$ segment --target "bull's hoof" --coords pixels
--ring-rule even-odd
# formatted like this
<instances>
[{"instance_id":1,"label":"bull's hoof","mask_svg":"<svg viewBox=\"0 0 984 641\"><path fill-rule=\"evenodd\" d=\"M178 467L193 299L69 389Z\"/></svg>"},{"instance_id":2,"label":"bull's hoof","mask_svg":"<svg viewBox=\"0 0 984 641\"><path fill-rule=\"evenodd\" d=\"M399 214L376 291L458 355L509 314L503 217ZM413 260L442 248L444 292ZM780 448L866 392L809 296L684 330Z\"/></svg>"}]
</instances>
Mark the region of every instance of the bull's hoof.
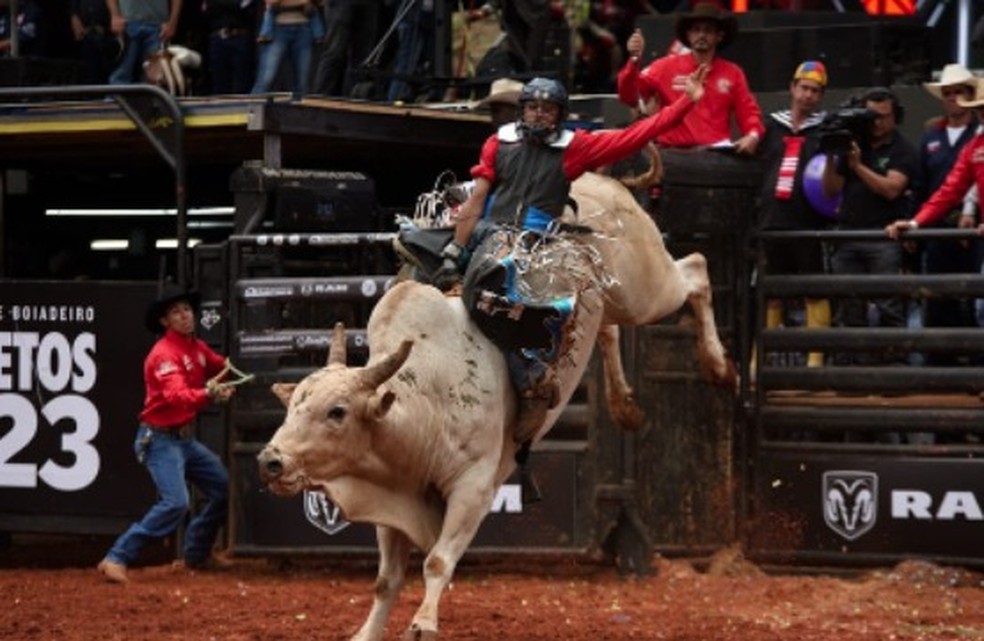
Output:
<instances>
[{"instance_id":1,"label":"bull's hoof","mask_svg":"<svg viewBox=\"0 0 984 641\"><path fill-rule=\"evenodd\" d=\"M416 624L412 624L403 636L403 641L436 641L438 638L438 632L435 630L423 630Z\"/></svg>"},{"instance_id":2,"label":"bull's hoof","mask_svg":"<svg viewBox=\"0 0 984 641\"><path fill-rule=\"evenodd\" d=\"M613 418L616 424L624 430L632 432L639 431L643 425L645 420L645 413L631 396L626 398L624 402L619 404L615 407L610 406L613 412Z\"/></svg>"}]
</instances>

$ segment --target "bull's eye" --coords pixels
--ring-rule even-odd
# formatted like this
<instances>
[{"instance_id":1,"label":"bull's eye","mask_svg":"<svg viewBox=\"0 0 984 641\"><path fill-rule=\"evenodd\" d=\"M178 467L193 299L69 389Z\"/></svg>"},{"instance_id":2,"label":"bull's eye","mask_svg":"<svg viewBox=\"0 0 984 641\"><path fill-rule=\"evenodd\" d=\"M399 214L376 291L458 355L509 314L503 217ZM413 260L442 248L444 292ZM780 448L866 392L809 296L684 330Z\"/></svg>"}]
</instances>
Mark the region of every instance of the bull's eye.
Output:
<instances>
[{"instance_id":1,"label":"bull's eye","mask_svg":"<svg viewBox=\"0 0 984 641\"><path fill-rule=\"evenodd\" d=\"M326 417L330 420L337 421L341 421L345 418L346 414L346 410L343 406L337 405L329 409Z\"/></svg>"}]
</instances>

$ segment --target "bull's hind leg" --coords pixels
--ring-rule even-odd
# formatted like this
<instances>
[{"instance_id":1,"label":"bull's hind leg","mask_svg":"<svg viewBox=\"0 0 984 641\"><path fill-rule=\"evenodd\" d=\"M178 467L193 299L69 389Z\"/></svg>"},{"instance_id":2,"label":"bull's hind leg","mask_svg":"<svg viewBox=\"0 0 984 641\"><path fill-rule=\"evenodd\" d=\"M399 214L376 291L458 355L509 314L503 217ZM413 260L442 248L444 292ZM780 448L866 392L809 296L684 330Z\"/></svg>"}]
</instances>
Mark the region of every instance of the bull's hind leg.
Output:
<instances>
[{"instance_id":1,"label":"bull's hind leg","mask_svg":"<svg viewBox=\"0 0 984 641\"><path fill-rule=\"evenodd\" d=\"M405 641L433 641L437 639L439 602L444 590L450 582L458 562L470 544L491 506L494 486L492 479L495 470L485 471L476 467L456 481L456 489L446 498L447 506L440 536L425 558L423 568L425 591L424 598L404 636Z\"/></svg>"},{"instance_id":2,"label":"bull's hind leg","mask_svg":"<svg viewBox=\"0 0 984 641\"><path fill-rule=\"evenodd\" d=\"M696 321L698 357L705 375L712 382L733 389L737 389L738 379L736 368L727 356L717 331L712 304L712 291L705 256L695 252L675 262L686 286L686 297L695 316Z\"/></svg>"},{"instance_id":3,"label":"bull's hind leg","mask_svg":"<svg viewBox=\"0 0 984 641\"><path fill-rule=\"evenodd\" d=\"M620 333L617 325L602 325L599 329L597 341L602 357L605 390L609 411L617 425L626 430L635 431L641 428L644 418L644 413L635 401L633 389L628 383L625 377L621 356L619 339Z\"/></svg>"},{"instance_id":4,"label":"bull's hind leg","mask_svg":"<svg viewBox=\"0 0 984 641\"><path fill-rule=\"evenodd\" d=\"M384 638L385 627L394 604L403 584L411 550L411 543L407 536L398 530L383 526L377 526L377 541L380 552L379 566L374 589L374 599L372 608L365 622L356 635L352 637L352 641L380 641Z\"/></svg>"}]
</instances>

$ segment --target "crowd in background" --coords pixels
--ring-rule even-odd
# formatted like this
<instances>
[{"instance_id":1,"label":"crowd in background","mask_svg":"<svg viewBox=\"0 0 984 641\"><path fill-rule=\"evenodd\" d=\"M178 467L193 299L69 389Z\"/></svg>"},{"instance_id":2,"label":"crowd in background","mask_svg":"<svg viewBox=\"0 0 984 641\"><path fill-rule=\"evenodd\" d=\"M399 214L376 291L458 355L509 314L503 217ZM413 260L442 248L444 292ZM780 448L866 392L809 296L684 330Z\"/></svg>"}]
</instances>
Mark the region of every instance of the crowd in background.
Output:
<instances>
[{"instance_id":1,"label":"crowd in background","mask_svg":"<svg viewBox=\"0 0 984 641\"><path fill-rule=\"evenodd\" d=\"M481 97L491 79L554 69L569 78L569 89L576 93L614 92L616 73L627 57L626 42L640 16L685 10L692 4L687 0L490 0L113 0L19 0L18 55L77 61L83 64L77 74L78 83L103 84L115 73L119 82L141 73L135 64L161 43L149 26L158 18L157 36L196 53L196 68L188 69L190 92L198 95L278 90L394 101ZM456 42L450 71L434 68L435 19L451 14L459 35L463 24L492 21L497 37L476 67L467 70L460 42ZM9 0L0 0L0 55L10 54ZM789 2L752 1L749 8L782 9ZM485 81L463 87L449 80L467 74ZM795 7L802 9L820 8L826 2L799 0ZM122 26L125 19L144 26Z\"/></svg>"}]
</instances>

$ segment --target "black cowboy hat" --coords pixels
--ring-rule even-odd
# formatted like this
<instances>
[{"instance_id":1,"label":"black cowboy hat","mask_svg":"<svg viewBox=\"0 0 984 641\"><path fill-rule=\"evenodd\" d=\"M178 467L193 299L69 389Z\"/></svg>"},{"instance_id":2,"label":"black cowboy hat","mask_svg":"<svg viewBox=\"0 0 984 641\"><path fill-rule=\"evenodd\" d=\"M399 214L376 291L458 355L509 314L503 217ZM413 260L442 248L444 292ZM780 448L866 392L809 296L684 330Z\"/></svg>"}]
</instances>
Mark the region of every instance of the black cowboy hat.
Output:
<instances>
[{"instance_id":1,"label":"black cowboy hat","mask_svg":"<svg viewBox=\"0 0 984 641\"><path fill-rule=\"evenodd\" d=\"M715 21L724 34L716 49L724 49L733 39L738 30L738 22L733 14L724 10L717 1L704 0L696 3L690 13L683 13L678 16L675 27L675 33L678 40L689 48L687 33L693 24L699 21Z\"/></svg>"},{"instance_id":2,"label":"black cowboy hat","mask_svg":"<svg viewBox=\"0 0 984 641\"><path fill-rule=\"evenodd\" d=\"M180 301L187 301L197 312L200 304L200 295L197 291L189 290L169 282L161 289L157 299L148 305L145 314L145 326L151 333L158 334L162 333L164 329L160 322L160 318L166 315L168 308L173 304Z\"/></svg>"}]
</instances>

